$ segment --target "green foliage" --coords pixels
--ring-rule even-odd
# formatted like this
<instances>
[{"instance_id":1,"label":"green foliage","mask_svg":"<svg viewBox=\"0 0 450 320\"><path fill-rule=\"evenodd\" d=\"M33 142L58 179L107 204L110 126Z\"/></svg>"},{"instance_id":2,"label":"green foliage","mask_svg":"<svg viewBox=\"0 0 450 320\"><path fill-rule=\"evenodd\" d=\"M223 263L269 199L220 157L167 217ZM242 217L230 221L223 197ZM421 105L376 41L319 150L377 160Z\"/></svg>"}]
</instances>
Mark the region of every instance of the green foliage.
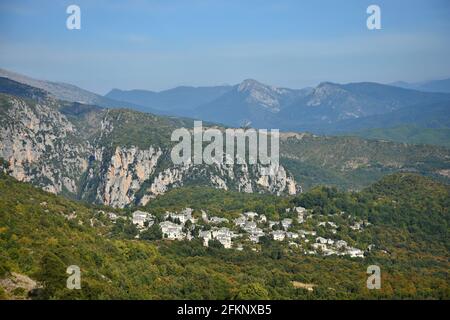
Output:
<instances>
[{"instance_id":1,"label":"green foliage","mask_svg":"<svg viewBox=\"0 0 450 320\"><path fill-rule=\"evenodd\" d=\"M203 187L186 187L171 190L152 201L146 206L148 210L154 212L177 211L187 207L193 208L198 211L205 210L211 215L219 215L231 219L243 211L257 211L258 213L267 215L269 219L278 218L280 213L289 205L290 198L287 197L283 198L268 194L251 194L221 190Z\"/></svg>"},{"instance_id":2,"label":"green foliage","mask_svg":"<svg viewBox=\"0 0 450 320\"><path fill-rule=\"evenodd\" d=\"M41 259L40 263L40 267L39 271L35 274L36 279L42 284L44 288L41 293L40 297L44 299L48 299L52 297L59 291L63 290L65 285L66 278L65 274L66 270L66 267L64 263L61 259L51 252L47 252Z\"/></svg>"},{"instance_id":3,"label":"green foliage","mask_svg":"<svg viewBox=\"0 0 450 320\"><path fill-rule=\"evenodd\" d=\"M302 204L322 214L330 214L343 210L359 219L368 218L373 224L368 234L344 230L361 243L375 243L377 250L369 253L364 260L333 256L326 257L305 255L290 249L281 243L262 238L260 253L246 248L242 251L228 250L212 242L206 249L199 238L191 241L145 240L134 240L135 232L125 218L119 218L115 224L102 216L95 208L41 191L29 185L5 176L0 176L0 260L1 279L13 272L25 274L40 282L43 288L31 297L42 299L312 299L450 299L448 279L448 229L449 187L416 175L401 174L388 177L360 193L345 193L333 188L317 188L295 198L268 197L194 188L168 193L149 206L155 214L169 208L182 208L196 202L224 216L230 216L241 210L269 207L281 216L283 207ZM366 290L366 267L372 264L381 265L383 286L381 290ZM81 290L69 290L65 287L67 276L65 272L68 265L78 265L81 269ZM157 229L141 232L141 238L154 237ZM314 284L314 291L309 291L298 287L298 283ZM0 290L0 298L11 297L5 290Z\"/></svg>"},{"instance_id":4,"label":"green foliage","mask_svg":"<svg viewBox=\"0 0 450 320\"><path fill-rule=\"evenodd\" d=\"M449 149L441 147L426 145L411 145L386 141L366 140L356 137L343 136L339 137L333 136L317 136L303 133L301 138L288 137L280 140L280 152L281 162L294 176L299 183L307 190L319 185L335 186L345 190L360 190L379 180L384 176L403 170L414 171L427 176L438 177L436 171L450 169L449 154ZM448 183L450 179L444 176L439 176L441 181Z\"/></svg>"},{"instance_id":5,"label":"green foliage","mask_svg":"<svg viewBox=\"0 0 450 320\"><path fill-rule=\"evenodd\" d=\"M370 139L386 140L400 142L415 144L426 144L450 147L450 128L429 128L407 125L398 126L389 128L383 128L369 129L352 133L346 133L346 135L354 135L365 138Z\"/></svg>"},{"instance_id":6,"label":"green foliage","mask_svg":"<svg viewBox=\"0 0 450 320\"><path fill-rule=\"evenodd\" d=\"M128 239L132 239L136 237L138 233L138 230L136 226L129 220L127 220L123 218L118 218L112 229L111 234L116 237Z\"/></svg>"},{"instance_id":7,"label":"green foliage","mask_svg":"<svg viewBox=\"0 0 450 320\"><path fill-rule=\"evenodd\" d=\"M245 285L241 288L240 288L236 298L242 300L265 300L269 299L269 295L268 291L264 288L264 286L258 283L251 283L246 285Z\"/></svg>"},{"instance_id":8,"label":"green foliage","mask_svg":"<svg viewBox=\"0 0 450 320\"><path fill-rule=\"evenodd\" d=\"M161 240L163 235L160 227L158 224L153 224L151 227L145 230L140 233L140 239L145 240Z\"/></svg>"}]
</instances>

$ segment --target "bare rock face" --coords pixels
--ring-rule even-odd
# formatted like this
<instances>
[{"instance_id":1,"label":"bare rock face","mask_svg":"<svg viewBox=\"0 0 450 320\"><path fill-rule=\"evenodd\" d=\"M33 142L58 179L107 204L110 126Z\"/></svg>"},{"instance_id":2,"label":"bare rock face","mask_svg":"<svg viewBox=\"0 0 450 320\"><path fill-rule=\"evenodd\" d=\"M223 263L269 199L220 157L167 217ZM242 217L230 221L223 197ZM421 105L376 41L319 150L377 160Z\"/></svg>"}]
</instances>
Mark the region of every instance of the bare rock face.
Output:
<instances>
[{"instance_id":1,"label":"bare rock face","mask_svg":"<svg viewBox=\"0 0 450 320\"><path fill-rule=\"evenodd\" d=\"M135 193L139 191L144 181L148 180L154 172L159 158L162 153L160 150L151 148L147 150L141 150L136 147L128 148L117 147L109 162L107 169L102 176L101 183L97 191L98 199L104 204L115 207L123 207L131 203L135 200Z\"/></svg>"},{"instance_id":2,"label":"bare rock face","mask_svg":"<svg viewBox=\"0 0 450 320\"><path fill-rule=\"evenodd\" d=\"M19 300L23 300L28 299L28 293L37 288L41 288L41 284L40 284L26 275L13 272L5 278L0 278L0 287L6 292L9 299Z\"/></svg>"},{"instance_id":3,"label":"bare rock face","mask_svg":"<svg viewBox=\"0 0 450 320\"><path fill-rule=\"evenodd\" d=\"M258 184L264 187L272 193L279 195L284 192L290 195L294 195L302 189L296 190L299 188L296 184L294 179L290 176L288 174L283 166L279 165L277 166L273 166L264 169L271 171L270 174L265 175L261 175L257 181L257 185Z\"/></svg>"},{"instance_id":4,"label":"bare rock face","mask_svg":"<svg viewBox=\"0 0 450 320\"><path fill-rule=\"evenodd\" d=\"M300 190L295 181L281 165L271 168L265 168L258 164L231 165L216 163L209 165L174 165L168 156L170 149L169 145L155 143L145 146L122 144L115 141L120 134L128 134L121 131L121 125L127 122L126 113L122 114L116 111L116 118L109 116L110 111L101 109L85 116L62 112L60 102L49 99L43 102L36 103L9 96L8 104L0 108L0 155L9 165L8 172L18 180L30 182L52 193L61 193L90 202L103 204L114 207L123 207L136 204L142 205L173 188L189 184L201 184L223 189L244 192L268 192L276 194L294 194ZM271 175L263 174L270 169ZM149 135L155 135L154 130Z\"/></svg>"},{"instance_id":5,"label":"bare rock face","mask_svg":"<svg viewBox=\"0 0 450 320\"><path fill-rule=\"evenodd\" d=\"M87 164L86 158L88 146L75 143L70 141L74 133L74 127L66 118L51 105L40 104L30 105L19 99L11 98L10 107L1 115L0 142L0 155L9 165L10 175L21 181L31 182L42 187L44 190L55 193L60 193L64 190L71 192L76 192L77 179L86 168Z\"/></svg>"}]
</instances>

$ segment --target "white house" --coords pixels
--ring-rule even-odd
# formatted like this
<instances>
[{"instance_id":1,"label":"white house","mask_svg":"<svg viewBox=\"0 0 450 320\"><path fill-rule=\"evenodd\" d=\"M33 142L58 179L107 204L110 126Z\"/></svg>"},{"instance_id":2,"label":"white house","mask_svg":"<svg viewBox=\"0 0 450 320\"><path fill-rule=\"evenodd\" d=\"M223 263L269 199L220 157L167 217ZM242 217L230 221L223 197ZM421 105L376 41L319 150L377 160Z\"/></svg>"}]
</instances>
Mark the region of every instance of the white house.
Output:
<instances>
[{"instance_id":1,"label":"white house","mask_svg":"<svg viewBox=\"0 0 450 320\"><path fill-rule=\"evenodd\" d=\"M258 234L250 234L249 237L250 241L255 242L253 243L257 243L259 242L259 238L262 236Z\"/></svg>"},{"instance_id":2,"label":"white house","mask_svg":"<svg viewBox=\"0 0 450 320\"><path fill-rule=\"evenodd\" d=\"M265 235L264 231L260 228L257 228L253 229L251 233L255 235L263 236Z\"/></svg>"},{"instance_id":3,"label":"white house","mask_svg":"<svg viewBox=\"0 0 450 320\"><path fill-rule=\"evenodd\" d=\"M265 223L267 221L267 217L263 214L262 213L259 217L259 222L261 223Z\"/></svg>"},{"instance_id":4,"label":"white house","mask_svg":"<svg viewBox=\"0 0 450 320\"><path fill-rule=\"evenodd\" d=\"M286 218L281 221L282 227L286 230L291 226L293 221L291 220L293 219L287 218Z\"/></svg>"},{"instance_id":5,"label":"white house","mask_svg":"<svg viewBox=\"0 0 450 320\"><path fill-rule=\"evenodd\" d=\"M114 221L118 218L117 214L116 214L112 212L108 212L107 215L108 216L110 220Z\"/></svg>"},{"instance_id":6,"label":"white house","mask_svg":"<svg viewBox=\"0 0 450 320\"><path fill-rule=\"evenodd\" d=\"M188 221L192 221L190 222L195 223L196 221L192 216L192 209L188 208L185 209L179 213L177 213L167 212L165 216L166 219L170 217L171 219L175 220L179 220L181 224L185 224Z\"/></svg>"},{"instance_id":7,"label":"white house","mask_svg":"<svg viewBox=\"0 0 450 320\"><path fill-rule=\"evenodd\" d=\"M202 220L207 223L209 222L208 216L206 212L203 210L201 210Z\"/></svg>"},{"instance_id":8,"label":"white house","mask_svg":"<svg viewBox=\"0 0 450 320\"><path fill-rule=\"evenodd\" d=\"M245 225L243 227L244 230L250 233L257 228L257 226L256 222L251 221L247 221Z\"/></svg>"},{"instance_id":9,"label":"white house","mask_svg":"<svg viewBox=\"0 0 450 320\"><path fill-rule=\"evenodd\" d=\"M234 220L234 224L237 226L243 227L246 223L247 221L245 217L243 216L241 216L235 219Z\"/></svg>"},{"instance_id":10,"label":"white house","mask_svg":"<svg viewBox=\"0 0 450 320\"><path fill-rule=\"evenodd\" d=\"M212 230L212 234L213 238L224 235L227 236L231 237L232 236L232 232L227 228L225 227L218 229L217 228Z\"/></svg>"},{"instance_id":11,"label":"white house","mask_svg":"<svg viewBox=\"0 0 450 320\"><path fill-rule=\"evenodd\" d=\"M302 214L306 213L306 208L300 206L298 207L294 207L295 212L299 213L298 214L302 213Z\"/></svg>"},{"instance_id":12,"label":"white house","mask_svg":"<svg viewBox=\"0 0 450 320\"><path fill-rule=\"evenodd\" d=\"M274 240L279 241L283 241L285 237L285 232L280 230L276 230L271 233L273 237Z\"/></svg>"},{"instance_id":13,"label":"white house","mask_svg":"<svg viewBox=\"0 0 450 320\"><path fill-rule=\"evenodd\" d=\"M329 243L328 242L328 240L322 237L317 237L316 239L316 243L325 244Z\"/></svg>"},{"instance_id":14,"label":"white house","mask_svg":"<svg viewBox=\"0 0 450 320\"><path fill-rule=\"evenodd\" d=\"M286 237L290 239L297 239L299 236L299 234L294 232L286 232Z\"/></svg>"},{"instance_id":15,"label":"white house","mask_svg":"<svg viewBox=\"0 0 450 320\"><path fill-rule=\"evenodd\" d=\"M227 249L231 248L232 244L231 235L232 234L228 232L228 233L223 230L222 229L226 229L227 228L222 228L221 231L218 233L216 233L215 238L217 240ZM214 236L214 231L213 234Z\"/></svg>"},{"instance_id":16,"label":"white house","mask_svg":"<svg viewBox=\"0 0 450 320\"><path fill-rule=\"evenodd\" d=\"M175 240L176 239L180 240L184 238L184 235L182 231L183 226L178 224L173 223L169 221L165 221L160 223L161 230L163 234L163 236L171 240Z\"/></svg>"},{"instance_id":17,"label":"white house","mask_svg":"<svg viewBox=\"0 0 450 320\"><path fill-rule=\"evenodd\" d=\"M203 244L204 246L208 246L208 241L212 239L212 236L211 231L207 230L208 231L200 231L199 234L199 238L202 238L203 240Z\"/></svg>"},{"instance_id":18,"label":"white house","mask_svg":"<svg viewBox=\"0 0 450 320\"><path fill-rule=\"evenodd\" d=\"M337 229L338 228L337 224L336 224L333 222L329 222L331 221L327 222L330 227Z\"/></svg>"},{"instance_id":19,"label":"white house","mask_svg":"<svg viewBox=\"0 0 450 320\"><path fill-rule=\"evenodd\" d=\"M137 225L141 227L144 227L144 223L147 221L151 221L153 220L153 216L146 212L141 211L137 210L132 213L132 220L133 224Z\"/></svg>"},{"instance_id":20,"label":"white house","mask_svg":"<svg viewBox=\"0 0 450 320\"><path fill-rule=\"evenodd\" d=\"M258 214L254 212L245 212L244 215L245 216L249 219L253 219L258 216Z\"/></svg>"},{"instance_id":21,"label":"white house","mask_svg":"<svg viewBox=\"0 0 450 320\"><path fill-rule=\"evenodd\" d=\"M228 219L214 216L212 217L211 217L209 221L211 224L215 224L226 223L229 221Z\"/></svg>"},{"instance_id":22,"label":"white house","mask_svg":"<svg viewBox=\"0 0 450 320\"><path fill-rule=\"evenodd\" d=\"M349 248L348 247L347 254L351 257L357 257L364 258L364 252L362 250L355 248L351 248L353 247Z\"/></svg>"},{"instance_id":23,"label":"white house","mask_svg":"<svg viewBox=\"0 0 450 320\"><path fill-rule=\"evenodd\" d=\"M337 240L335 244L336 248L343 248L347 247L347 242L343 240Z\"/></svg>"},{"instance_id":24,"label":"white house","mask_svg":"<svg viewBox=\"0 0 450 320\"><path fill-rule=\"evenodd\" d=\"M353 230L361 230L362 228L362 222L356 222L351 226L349 227Z\"/></svg>"}]
</instances>

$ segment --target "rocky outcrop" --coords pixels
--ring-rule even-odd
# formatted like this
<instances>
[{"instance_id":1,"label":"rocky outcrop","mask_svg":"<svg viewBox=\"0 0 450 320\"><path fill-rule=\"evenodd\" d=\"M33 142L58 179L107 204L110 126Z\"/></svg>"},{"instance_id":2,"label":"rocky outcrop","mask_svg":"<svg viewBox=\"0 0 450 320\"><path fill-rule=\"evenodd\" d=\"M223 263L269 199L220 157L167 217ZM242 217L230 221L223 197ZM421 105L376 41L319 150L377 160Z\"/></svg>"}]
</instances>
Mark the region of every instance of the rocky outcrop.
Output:
<instances>
[{"instance_id":1,"label":"rocky outcrop","mask_svg":"<svg viewBox=\"0 0 450 320\"><path fill-rule=\"evenodd\" d=\"M105 171L101 177L101 182L97 192L97 196L101 203L115 207L123 207L134 202L136 192L138 192L145 181L150 179L155 170L158 160L162 153L161 150L152 148L145 150L141 150L136 147L126 148L116 147L115 152L109 160Z\"/></svg>"},{"instance_id":2,"label":"rocky outcrop","mask_svg":"<svg viewBox=\"0 0 450 320\"><path fill-rule=\"evenodd\" d=\"M20 99L12 98L8 109L2 111L0 121L1 125L0 132L0 156L9 164L9 171L12 176L21 181L31 182L40 186L47 191L55 193L66 191L76 193L77 179L87 167L88 144L84 146L73 142L74 126L51 104L29 104Z\"/></svg>"},{"instance_id":3,"label":"rocky outcrop","mask_svg":"<svg viewBox=\"0 0 450 320\"><path fill-rule=\"evenodd\" d=\"M174 165L168 156L170 148L166 143L143 146L117 143L119 134L129 134L120 131L122 122L127 120L125 115L115 113L115 117L109 117L109 111L91 111L99 114L88 117L89 121L78 115L74 117L74 112L68 114L62 113L58 101L50 100L34 103L10 96L8 103L0 108L0 155L8 164L10 174L18 180L30 182L50 192L67 194L73 197L114 207L123 207L135 204L144 205L153 198L166 192L171 189L188 184L200 184L228 190L235 190L243 192L268 192L276 194L293 194L300 190L294 180L282 166L266 168L258 164L252 165L245 164L231 165L216 163L209 165Z\"/></svg>"}]
</instances>

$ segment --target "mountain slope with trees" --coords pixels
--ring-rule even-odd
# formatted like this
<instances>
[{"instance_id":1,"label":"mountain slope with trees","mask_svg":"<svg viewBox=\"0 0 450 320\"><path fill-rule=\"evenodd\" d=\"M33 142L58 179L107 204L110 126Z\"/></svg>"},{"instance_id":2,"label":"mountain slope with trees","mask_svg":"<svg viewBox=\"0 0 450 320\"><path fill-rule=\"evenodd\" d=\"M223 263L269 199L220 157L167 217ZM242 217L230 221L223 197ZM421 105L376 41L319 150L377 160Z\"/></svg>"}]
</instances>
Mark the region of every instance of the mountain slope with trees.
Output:
<instances>
[{"instance_id":1,"label":"mountain slope with trees","mask_svg":"<svg viewBox=\"0 0 450 320\"><path fill-rule=\"evenodd\" d=\"M330 215L337 210L345 210L361 217L366 216L374 224L369 234L360 235L358 241L374 241L377 250L367 254L364 260L339 257L305 256L289 249L283 244L270 242L262 245L262 252L228 250L214 247L204 248L200 242L166 241L128 240L125 234L113 232L113 224L102 212L113 209L102 207L92 207L44 192L28 184L18 182L4 175L0 176L0 292L1 298L64 299L326 299L421 298L448 299L450 294L448 280L448 253L449 187L420 176L407 174L389 176L360 193L344 193L328 188L318 188L299 196L279 200L280 211L285 204L301 204L313 210L313 215L320 214ZM213 189L204 189L203 194L210 192L217 198L221 196L222 210L223 214L238 207L227 207L226 203L238 203L233 198L245 197L245 206L257 207L264 204L264 198L254 195L219 193ZM188 196L179 197L180 189L164 194L161 201L149 209L153 211L169 208L168 204L183 206L192 203ZM367 276L365 272L369 264L380 264L382 272L382 290L367 290L365 284ZM79 265L82 271L81 290L65 289L66 269L68 265ZM1 287L14 275L25 275L38 282L30 293L20 288ZM314 291L298 288L299 283L314 284ZM115 210L119 217L127 216L129 211ZM207 199L205 203L196 203L208 209Z\"/></svg>"}]
</instances>

